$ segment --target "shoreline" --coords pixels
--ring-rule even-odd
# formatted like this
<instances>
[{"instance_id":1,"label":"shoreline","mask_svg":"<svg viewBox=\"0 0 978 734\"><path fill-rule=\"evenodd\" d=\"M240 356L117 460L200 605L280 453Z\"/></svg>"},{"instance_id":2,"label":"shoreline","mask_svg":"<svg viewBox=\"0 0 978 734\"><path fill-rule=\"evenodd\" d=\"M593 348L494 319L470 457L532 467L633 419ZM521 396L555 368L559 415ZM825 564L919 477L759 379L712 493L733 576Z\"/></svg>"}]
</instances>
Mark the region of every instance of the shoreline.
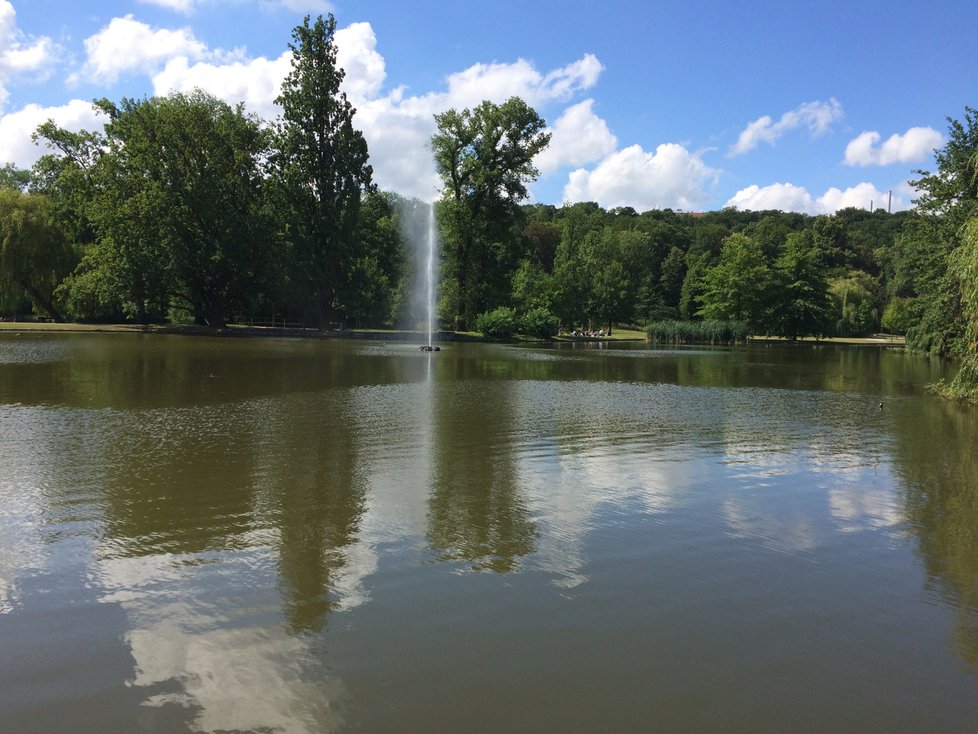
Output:
<instances>
[{"instance_id":1,"label":"shoreline","mask_svg":"<svg viewBox=\"0 0 978 734\"><path fill-rule=\"evenodd\" d=\"M222 328L182 325L98 324L40 322L20 322L0 321L0 332L63 333L173 334L191 336L209 336L247 338L361 339L409 341L414 340L425 341L425 334L421 331L353 329L322 331L311 328L232 325ZM862 338L828 337L823 338L803 337L793 340L785 337L751 336L747 343L770 344L839 345L885 347L906 347L905 337L893 335L876 335ZM551 338L553 343L606 342L628 342L647 341L647 338L632 330L623 330L627 333L621 336L587 337L556 336ZM432 341L492 342L496 341L471 332L438 331ZM663 343L658 346L670 346Z\"/></svg>"}]
</instances>

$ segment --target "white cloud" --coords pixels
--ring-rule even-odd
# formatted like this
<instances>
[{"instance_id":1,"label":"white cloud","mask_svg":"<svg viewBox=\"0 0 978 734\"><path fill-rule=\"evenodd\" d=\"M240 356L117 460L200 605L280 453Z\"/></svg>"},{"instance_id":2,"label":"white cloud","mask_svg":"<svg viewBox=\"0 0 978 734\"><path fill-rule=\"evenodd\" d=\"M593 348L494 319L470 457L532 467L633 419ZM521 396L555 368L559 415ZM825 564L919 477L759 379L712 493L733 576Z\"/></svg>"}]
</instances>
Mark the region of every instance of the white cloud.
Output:
<instances>
[{"instance_id":1,"label":"white cloud","mask_svg":"<svg viewBox=\"0 0 978 734\"><path fill-rule=\"evenodd\" d=\"M608 127L606 122L593 113L593 99L587 99L566 109L550 129L552 136L549 146L536 157L535 164L544 175L565 166L580 166L600 159L616 151L617 140Z\"/></svg>"},{"instance_id":2,"label":"white cloud","mask_svg":"<svg viewBox=\"0 0 978 734\"><path fill-rule=\"evenodd\" d=\"M763 187L752 185L737 192L724 206L756 211L771 210L791 211L809 214L832 214L843 208L852 207L868 209L872 206L873 209L890 207L894 211L906 209L909 205L900 190L890 199L890 191L881 191L871 184L864 182L844 190L834 187L829 188L822 196L816 198L811 195L806 188L789 183L777 183Z\"/></svg>"},{"instance_id":3,"label":"white cloud","mask_svg":"<svg viewBox=\"0 0 978 734\"><path fill-rule=\"evenodd\" d=\"M40 74L43 78L55 61L56 47L48 37L30 38L17 28L15 9L9 0L0 0L0 110L10 96L6 86L13 77L28 74Z\"/></svg>"},{"instance_id":4,"label":"white cloud","mask_svg":"<svg viewBox=\"0 0 978 734\"><path fill-rule=\"evenodd\" d=\"M195 0L138 0L140 3L159 6L185 14L189 14L195 7Z\"/></svg>"},{"instance_id":5,"label":"white cloud","mask_svg":"<svg viewBox=\"0 0 978 734\"><path fill-rule=\"evenodd\" d=\"M873 184L864 182L843 190L833 187L827 190L816 202L820 213L833 213L843 208L852 207L870 209L887 208L889 201L889 191L879 191ZM893 211L903 210L909 207L898 193L892 197L891 207Z\"/></svg>"},{"instance_id":6,"label":"white cloud","mask_svg":"<svg viewBox=\"0 0 978 734\"><path fill-rule=\"evenodd\" d=\"M268 120L278 116L279 110L274 104L274 100L280 93L282 81L290 68L291 52L287 52L272 60L260 56L252 60L218 64L203 61L192 64L185 56L171 59L161 71L152 77L154 95L162 96L174 92L187 92L199 88L231 103L244 102L247 110Z\"/></svg>"},{"instance_id":7,"label":"white cloud","mask_svg":"<svg viewBox=\"0 0 978 734\"><path fill-rule=\"evenodd\" d=\"M102 30L85 40L87 59L80 72L72 75L68 80L74 84L81 79L110 84L115 82L121 74L134 71L151 74L171 59L178 58L201 59L209 54L204 43L196 39L189 28L175 30L153 29L148 25L134 19L131 14L121 18L115 18Z\"/></svg>"},{"instance_id":8,"label":"white cloud","mask_svg":"<svg viewBox=\"0 0 978 734\"><path fill-rule=\"evenodd\" d=\"M654 154L634 145L608 156L593 170L578 169L570 174L569 181L564 190L565 202L595 201L605 208L630 206L640 211L667 207L694 211L708 202L710 196L703 190L706 185L716 180L718 172L704 164L699 154L692 153L678 143L660 144Z\"/></svg>"},{"instance_id":9,"label":"white cloud","mask_svg":"<svg viewBox=\"0 0 978 734\"><path fill-rule=\"evenodd\" d=\"M76 99L57 107L43 107L34 104L28 105L19 111L0 117L0 164L9 162L21 168L28 168L42 155L48 151L41 146L34 144L31 137L38 126L49 119L66 129L77 132L83 129L92 130L100 129L105 121L93 108L91 102Z\"/></svg>"},{"instance_id":10,"label":"white cloud","mask_svg":"<svg viewBox=\"0 0 978 734\"><path fill-rule=\"evenodd\" d=\"M846 146L844 162L851 166L889 165L895 163L913 163L922 161L944 142L940 132L930 127L912 127L903 134L893 134L881 145L877 146L882 136L876 131L864 131Z\"/></svg>"},{"instance_id":11,"label":"white cloud","mask_svg":"<svg viewBox=\"0 0 978 734\"><path fill-rule=\"evenodd\" d=\"M366 22L359 22L342 29L337 30L335 34L335 42L337 49L337 63L345 72L343 88L352 100L371 98L379 94L386 76L384 57L376 49L376 37L370 24Z\"/></svg>"},{"instance_id":12,"label":"white cloud","mask_svg":"<svg viewBox=\"0 0 978 734\"><path fill-rule=\"evenodd\" d=\"M554 101L566 101L576 92L593 87L604 68L595 56L587 54L579 60L543 75L529 62L521 58L513 63L476 64L447 78L449 107L472 107L487 99L498 103L516 95L533 107L539 107Z\"/></svg>"},{"instance_id":13,"label":"white cloud","mask_svg":"<svg viewBox=\"0 0 978 734\"><path fill-rule=\"evenodd\" d=\"M744 210L762 211L771 210L792 211L806 213L815 213L815 206L813 198L805 188L788 183L776 183L771 185L763 187L752 185L737 192L724 206Z\"/></svg>"},{"instance_id":14,"label":"white cloud","mask_svg":"<svg viewBox=\"0 0 978 734\"><path fill-rule=\"evenodd\" d=\"M765 115L750 123L740 134L737 141L728 152L730 156L740 155L754 149L762 142L772 144L788 131L802 127L808 128L813 136L824 134L832 123L843 116L842 104L832 97L828 102L817 101L805 103L795 109L783 114L777 123L769 116Z\"/></svg>"}]
</instances>

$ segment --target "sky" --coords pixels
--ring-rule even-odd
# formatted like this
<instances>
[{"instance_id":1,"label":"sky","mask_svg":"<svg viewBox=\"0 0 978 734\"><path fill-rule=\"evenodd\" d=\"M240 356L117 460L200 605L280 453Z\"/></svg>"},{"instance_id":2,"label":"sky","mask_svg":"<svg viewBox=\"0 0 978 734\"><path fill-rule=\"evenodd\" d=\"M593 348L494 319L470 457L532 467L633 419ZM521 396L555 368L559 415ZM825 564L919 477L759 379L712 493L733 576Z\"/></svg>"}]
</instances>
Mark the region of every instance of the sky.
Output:
<instances>
[{"instance_id":1,"label":"sky","mask_svg":"<svg viewBox=\"0 0 978 734\"><path fill-rule=\"evenodd\" d=\"M0 162L27 168L47 150L31 141L31 133L48 118L73 131L101 126L91 104L94 99L140 98L200 88L270 121L280 113L273 101L289 68L291 31L307 15L334 14L339 63L346 71L343 89L357 110L353 123L366 135L376 184L405 196L433 200L440 191L428 144L437 113L520 96L546 120L552 143L535 161L541 175L530 187L532 202L558 205L593 200L602 206L707 211L725 208L830 213L844 207L905 209L912 206L914 170L934 170L933 152L946 142L947 118L962 119L967 106L978 106L978 2L969 0L862 2L858 0L631 1L464 0L145 0L0 0Z\"/></svg>"}]
</instances>

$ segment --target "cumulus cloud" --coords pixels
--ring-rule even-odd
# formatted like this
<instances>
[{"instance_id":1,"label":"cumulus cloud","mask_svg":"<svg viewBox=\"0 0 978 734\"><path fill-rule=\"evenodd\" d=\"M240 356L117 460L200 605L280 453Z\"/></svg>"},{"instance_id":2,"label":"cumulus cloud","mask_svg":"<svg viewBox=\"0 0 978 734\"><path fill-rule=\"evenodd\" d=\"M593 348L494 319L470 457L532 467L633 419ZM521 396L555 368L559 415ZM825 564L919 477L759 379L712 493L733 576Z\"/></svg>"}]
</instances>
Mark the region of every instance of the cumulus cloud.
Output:
<instances>
[{"instance_id":1,"label":"cumulus cloud","mask_svg":"<svg viewBox=\"0 0 978 734\"><path fill-rule=\"evenodd\" d=\"M710 200L704 188L715 180L719 172L707 166L698 154L689 152L683 145L669 143L659 145L654 153L647 152L638 145L631 146L606 157L592 170L579 169L571 173L564 191L564 200L569 203L584 201L595 201L605 208L629 206L641 211L657 208L699 209Z\"/></svg>"},{"instance_id":2,"label":"cumulus cloud","mask_svg":"<svg viewBox=\"0 0 978 734\"><path fill-rule=\"evenodd\" d=\"M61 127L76 132L83 129L92 130L100 129L105 121L93 108L91 102L76 99L58 107L43 107L35 104L31 104L16 112L0 117L0 162L11 162L22 168L28 168L43 154L47 151L33 142L31 137L39 125L50 119Z\"/></svg>"},{"instance_id":3,"label":"cumulus cloud","mask_svg":"<svg viewBox=\"0 0 978 734\"><path fill-rule=\"evenodd\" d=\"M890 192L882 192L872 184L864 182L844 190L834 187L829 188L821 197L813 197L806 188L789 183L777 183L763 187L752 185L737 192L724 206L753 211L772 210L791 211L809 214L832 214L843 208L852 207L867 209L890 206L895 211L906 209L908 204L901 190L896 193L890 203Z\"/></svg>"},{"instance_id":4,"label":"cumulus cloud","mask_svg":"<svg viewBox=\"0 0 978 734\"><path fill-rule=\"evenodd\" d=\"M886 208L889 202L890 192L877 189L873 184L864 182L843 190L833 187L828 189L817 201L820 213L833 213L843 208L852 207L870 209ZM897 211L907 209L908 205L900 195L896 194L892 198L891 209Z\"/></svg>"},{"instance_id":5,"label":"cumulus cloud","mask_svg":"<svg viewBox=\"0 0 978 734\"><path fill-rule=\"evenodd\" d=\"M730 199L726 202L725 207L731 207L742 210L751 210L755 211L770 210L792 211L806 213L815 213L814 199L804 187L796 186L790 183L777 183L762 187L755 184L739 191Z\"/></svg>"},{"instance_id":6,"label":"cumulus cloud","mask_svg":"<svg viewBox=\"0 0 978 734\"><path fill-rule=\"evenodd\" d=\"M17 27L15 9L9 0L0 0L0 108L1 110L10 96L6 86L12 78L25 75L36 75L45 76L55 61L55 46L49 37L30 38Z\"/></svg>"},{"instance_id":7,"label":"cumulus cloud","mask_svg":"<svg viewBox=\"0 0 978 734\"><path fill-rule=\"evenodd\" d=\"M566 101L576 92L593 87L604 68L594 55L588 53L579 60L543 75L528 61L520 59L513 63L476 64L462 71L448 76L448 98L451 102L450 106L473 107L485 100L502 101L513 96L519 96L531 106L539 107L554 101Z\"/></svg>"},{"instance_id":8,"label":"cumulus cloud","mask_svg":"<svg viewBox=\"0 0 978 734\"><path fill-rule=\"evenodd\" d=\"M843 107L834 97L826 102L820 101L808 102L791 111L784 113L777 122L767 115L761 117L748 124L729 151L730 156L740 155L754 149L762 142L772 144L787 132L799 128L807 128L813 136L824 134L834 122L843 116Z\"/></svg>"},{"instance_id":9,"label":"cumulus cloud","mask_svg":"<svg viewBox=\"0 0 978 734\"><path fill-rule=\"evenodd\" d=\"M372 98L379 94L386 77L385 60L376 48L377 44L376 36L369 22L358 22L336 31L335 40L337 51L337 64L345 70L343 89L352 100Z\"/></svg>"},{"instance_id":10,"label":"cumulus cloud","mask_svg":"<svg viewBox=\"0 0 978 734\"><path fill-rule=\"evenodd\" d=\"M69 82L74 83L84 80L110 84L115 82L122 73L133 72L153 73L168 61L175 58L199 59L208 55L207 45L197 39L189 28L175 30L151 28L148 24L135 20L131 14L121 18L113 18L107 26L84 42L87 58L81 70L69 78Z\"/></svg>"},{"instance_id":11,"label":"cumulus cloud","mask_svg":"<svg viewBox=\"0 0 978 734\"><path fill-rule=\"evenodd\" d=\"M536 157L535 164L544 175L565 166L579 166L599 160L615 151L617 144L617 140L604 120L593 113L593 100L587 99L566 109L549 130L552 136L549 146Z\"/></svg>"},{"instance_id":12,"label":"cumulus cloud","mask_svg":"<svg viewBox=\"0 0 978 734\"><path fill-rule=\"evenodd\" d=\"M244 102L247 110L266 119L274 118L279 112L273 101L280 93L282 81L290 69L291 53L287 52L275 59L260 57L247 61L237 61L223 64L202 61L191 64L188 58L182 56L169 60L163 69L152 77L154 95L162 96L174 92L187 92L199 88L230 103Z\"/></svg>"},{"instance_id":13,"label":"cumulus cloud","mask_svg":"<svg viewBox=\"0 0 978 734\"><path fill-rule=\"evenodd\" d=\"M912 127L902 135L893 133L882 145L877 145L881 139L881 134L876 131L864 131L846 146L844 163L851 166L868 166L872 165L883 166L895 163L914 163L922 161L943 143L943 137L939 131L929 127Z\"/></svg>"}]
</instances>

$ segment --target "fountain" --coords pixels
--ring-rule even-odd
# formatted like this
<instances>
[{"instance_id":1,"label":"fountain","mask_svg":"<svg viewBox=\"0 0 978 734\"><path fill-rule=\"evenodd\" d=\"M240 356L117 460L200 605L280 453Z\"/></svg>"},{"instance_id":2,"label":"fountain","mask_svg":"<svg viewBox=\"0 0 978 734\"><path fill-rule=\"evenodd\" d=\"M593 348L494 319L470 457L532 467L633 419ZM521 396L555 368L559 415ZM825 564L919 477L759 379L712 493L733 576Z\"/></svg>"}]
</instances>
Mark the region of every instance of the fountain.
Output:
<instances>
[{"instance_id":1,"label":"fountain","mask_svg":"<svg viewBox=\"0 0 978 734\"><path fill-rule=\"evenodd\" d=\"M421 350L427 352L440 351L440 347L433 345L433 340L435 301L435 265L437 238L437 231L433 201L428 208L427 235L427 246L425 274L426 298L425 302L426 310L426 343L420 346Z\"/></svg>"}]
</instances>

